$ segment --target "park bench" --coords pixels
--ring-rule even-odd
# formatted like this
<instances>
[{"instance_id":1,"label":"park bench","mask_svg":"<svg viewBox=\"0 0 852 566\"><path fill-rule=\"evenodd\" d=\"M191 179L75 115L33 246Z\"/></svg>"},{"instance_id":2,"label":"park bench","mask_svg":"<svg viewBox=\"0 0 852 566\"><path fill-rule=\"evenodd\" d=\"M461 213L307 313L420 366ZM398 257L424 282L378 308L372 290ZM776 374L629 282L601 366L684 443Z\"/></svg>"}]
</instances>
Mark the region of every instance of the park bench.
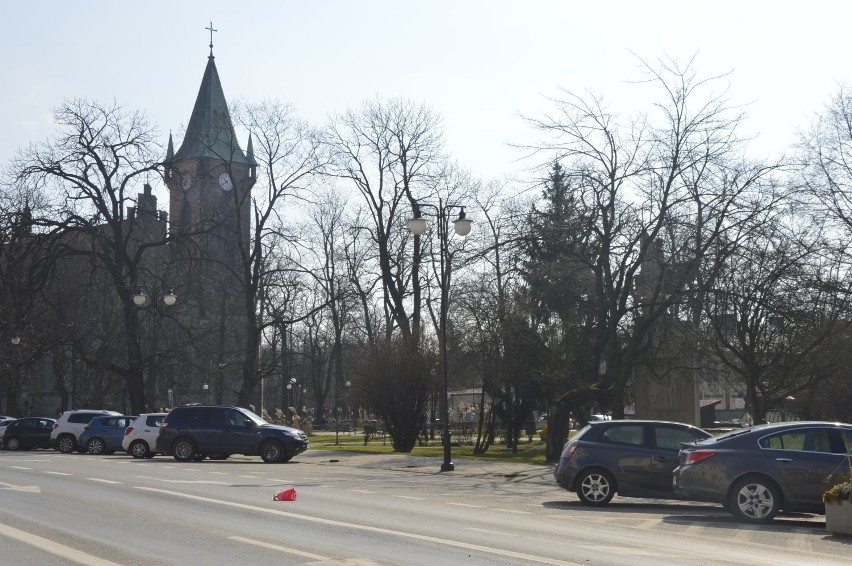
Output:
<instances>
[{"instance_id":1,"label":"park bench","mask_svg":"<svg viewBox=\"0 0 852 566\"><path fill-rule=\"evenodd\" d=\"M364 444L366 446L370 438L376 438L380 436L383 440L383 444L385 439L385 434L384 430L379 427L378 421L368 421L363 424Z\"/></svg>"}]
</instances>

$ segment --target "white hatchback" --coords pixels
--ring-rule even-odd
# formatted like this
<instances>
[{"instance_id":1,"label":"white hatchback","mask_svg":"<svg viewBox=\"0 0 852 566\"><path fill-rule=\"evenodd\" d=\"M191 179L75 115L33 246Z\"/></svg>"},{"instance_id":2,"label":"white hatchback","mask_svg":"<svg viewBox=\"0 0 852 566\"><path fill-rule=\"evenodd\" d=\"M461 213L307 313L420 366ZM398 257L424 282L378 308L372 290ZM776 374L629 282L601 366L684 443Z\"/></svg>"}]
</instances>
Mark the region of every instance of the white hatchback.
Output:
<instances>
[{"instance_id":1,"label":"white hatchback","mask_svg":"<svg viewBox=\"0 0 852 566\"><path fill-rule=\"evenodd\" d=\"M83 452L87 451L85 447L80 447L78 443L79 436L90 422L94 418L102 416L123 416L119 412L104 410L70 410L62 413L57 420L53 427L50 437L50 445L63 453L70 453L76 450Z\"/></svg>"},{"instance_id":2,"label":"white hatchback","mask_svg":"<svg viewBox=\"0 0 852 566\"><path fill-rule=\"evenodd\" d=\"M159 433L159 427L167 413L147 413L139 415L126 429L122 444L123 449L136 458L152 458L155 454L154 448L156 445L156 440Z\"/></svg>"}]
</instances>

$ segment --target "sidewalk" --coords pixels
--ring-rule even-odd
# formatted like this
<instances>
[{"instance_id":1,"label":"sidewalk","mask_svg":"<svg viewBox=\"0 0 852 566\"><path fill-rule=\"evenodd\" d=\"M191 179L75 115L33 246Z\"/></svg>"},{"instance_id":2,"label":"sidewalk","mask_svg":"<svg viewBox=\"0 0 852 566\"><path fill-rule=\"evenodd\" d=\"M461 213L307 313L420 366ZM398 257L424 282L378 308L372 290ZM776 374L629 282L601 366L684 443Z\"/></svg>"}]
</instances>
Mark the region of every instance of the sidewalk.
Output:
<instances>
[{"instance_id":1,"label":"sidewalk","mask_svg":"<svg viewBox=\"0 0 852 566\"><path fill-rule=\"evenodd\" d=\"M386 454L364 454L355 452L326 450L309 450L298 455L294 460L314 465L333 466L348 466L368 469L400 471L433 475L450 474L459 476L496 479L503 478L507 481L539 482L549 484L553 483L553 464L536 465L532 464L499 462L470 459L453 459L455 470L447 472L440 471L443 457L434 457L414 456L402 453Z\"/></svg>"}]
</instances>

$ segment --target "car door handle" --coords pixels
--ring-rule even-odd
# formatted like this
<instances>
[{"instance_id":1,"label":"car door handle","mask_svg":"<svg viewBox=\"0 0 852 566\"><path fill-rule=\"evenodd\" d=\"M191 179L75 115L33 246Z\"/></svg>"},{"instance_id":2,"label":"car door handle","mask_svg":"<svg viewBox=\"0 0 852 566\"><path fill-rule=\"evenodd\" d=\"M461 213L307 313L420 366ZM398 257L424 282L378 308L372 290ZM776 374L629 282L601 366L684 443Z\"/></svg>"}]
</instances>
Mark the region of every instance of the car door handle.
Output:
<instances>
[{"instance_id":1,"label":"car door handle","mask_svg":"<svg viewBox=\"0 0 852 566\"><path fill-rule=\"evenodd\" d=\"M793 461L793 459L791 458L776 458L776 461L781 462L786 462L788 463Z\"/></svg>"}]
</instances>

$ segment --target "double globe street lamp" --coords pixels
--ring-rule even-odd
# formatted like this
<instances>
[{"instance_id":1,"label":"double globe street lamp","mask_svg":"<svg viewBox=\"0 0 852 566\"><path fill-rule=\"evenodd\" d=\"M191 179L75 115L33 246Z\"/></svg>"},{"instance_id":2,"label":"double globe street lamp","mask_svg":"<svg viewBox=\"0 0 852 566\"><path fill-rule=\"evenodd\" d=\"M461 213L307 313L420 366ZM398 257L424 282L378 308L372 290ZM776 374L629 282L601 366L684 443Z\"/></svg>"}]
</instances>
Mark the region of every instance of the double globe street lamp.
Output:
<instances>
[{"instance_id":1,"label":"double globe street lamp","mask_svg":"<svg viewBox=\"0 0 852 566\"><path fill-rule=\"evenodd\" d=\"M451 271L450 267L451 257L448 246L449 233L449 215L453 209L459 209L458 218L452 221L455 234L462 237L467 236L471 230L472 221L466 218L463 205L444 203L440 198L437 206L423 203L414 203L414 218L409 220L409 230L416 236L422 236L427 230L427 220L420 215L420 207L426 207L434 209L437 215L437 225L440 253L440 278L439 285L441 293L440 302L440 343L442 360L443 390L440 406L442 422L442 441L444 458L440 471L450 471L454 470L451 454L451 443L449 423L449 413L447 323L448 300Z\"/></svg>"},{"instance_id":2,"label":"double globe street lamp","mask_svg":"<svg viewBox=\"0 0 852 566\"><path fill-rule=\"evenodd\" d=\"M157 290L154 286L137 286L137 292L133 294L133 302L135 306L141 309L149 309L152 314L152 319L150 327L151 361L148 378L148 385L146 395L151 408L155 400L156 392L157 364L158 318L160 314L158 303L156 302ZM177 297L170 288L161 298L164 306L169 307L173 306L177 301ZM150 296L143 291L143 287L149 290ZM170 406L173 399L169 399Z\"/></svg>"}]
</instances>

